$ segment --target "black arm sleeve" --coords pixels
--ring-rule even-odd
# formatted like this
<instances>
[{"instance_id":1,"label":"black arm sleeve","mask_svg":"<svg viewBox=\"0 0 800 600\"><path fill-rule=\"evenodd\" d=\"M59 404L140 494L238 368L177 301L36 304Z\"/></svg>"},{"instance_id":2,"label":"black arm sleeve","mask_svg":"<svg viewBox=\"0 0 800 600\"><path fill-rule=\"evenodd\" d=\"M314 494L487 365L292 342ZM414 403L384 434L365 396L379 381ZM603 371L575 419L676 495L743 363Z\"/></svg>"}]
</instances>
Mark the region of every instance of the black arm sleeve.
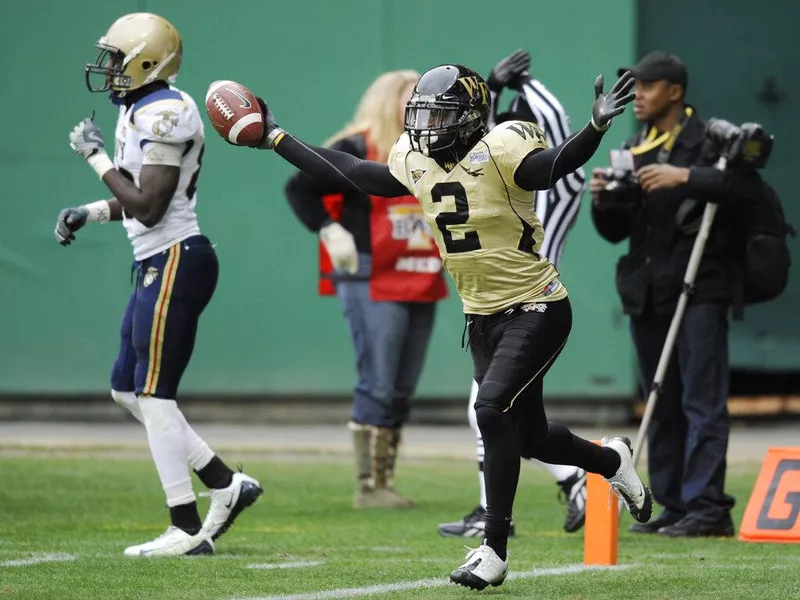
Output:
<instances>
[{"instance_id":1,"label":"black arm sleeve","mask_svg":"<svg viewBox=\"0 0 800 600\"><path fill-rule=\"evenodd\" d=\"M381 163L359 159L347 153L331 149L308 145L286 133L275 148L276 153L305 173L311 176L322 185L330 187L331 191L342 191L359 190L368 194L386 197L408 196L409 192L391 173L387 165Z\"/></svg>"},{"instance_id":2,"label":"black arm sleeve","mask_svg":"<svg viewBox=\"0 0 800 600\"><path fill-rule=\"evenodd\" d=\"M545 150L537 150L530 153L522 159L514 174L514 180L517 186L528 191L549 189L560 179L582 167L592 156L597 149L604 134L595 130L590 122L582 129L565 140L561 145Z\"/></svg>"},{"instance_id":3,"label":"black arm sleeve","mask_svg":"<svg viewBox=\"0 0 800 600\"><path fill-rule=\"evenodd\" d=\"M323 202L323 196L338 193L342 190L334 184L326 186L301 171L295 173L287 182L284 189L285 194L290 205L297 218L312 232L318 232L331 218ZM333 149L344 152L358 158L364 158L365 149L362 138L353 137L341 139L330 146Z\"/></svg>"}]
</instances>

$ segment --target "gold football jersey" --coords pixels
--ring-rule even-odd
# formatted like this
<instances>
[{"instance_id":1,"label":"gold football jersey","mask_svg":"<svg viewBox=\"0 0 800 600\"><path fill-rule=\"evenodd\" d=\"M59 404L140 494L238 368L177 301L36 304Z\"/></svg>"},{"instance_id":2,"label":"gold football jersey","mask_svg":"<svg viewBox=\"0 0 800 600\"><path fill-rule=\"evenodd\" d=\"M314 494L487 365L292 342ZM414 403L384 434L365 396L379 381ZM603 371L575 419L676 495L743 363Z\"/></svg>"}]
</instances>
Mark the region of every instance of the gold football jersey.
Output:
<instances>
[{"instance_id":1,"label":"gold football jersey","mask_svg":"<svg viewBox=\"0 0 800 600\"><path fill-rule=\"evenodd\" d=\"M441 167L432 159L412 149L407 135L403 134L391 150L388 163L392 174L418 199L442 257L443 265L454 280L466 314L494 314L519 303L561 300L567 296L567 291L557 278L558 272L548 260L538 254L543 239L544 231L534 211L534 192L522 190L514 182L514 173L523 158L534 149L547 147L542 131L533 123L510 121L498 126L481 139L460 163Z\"/></svg>"}]
</instances>

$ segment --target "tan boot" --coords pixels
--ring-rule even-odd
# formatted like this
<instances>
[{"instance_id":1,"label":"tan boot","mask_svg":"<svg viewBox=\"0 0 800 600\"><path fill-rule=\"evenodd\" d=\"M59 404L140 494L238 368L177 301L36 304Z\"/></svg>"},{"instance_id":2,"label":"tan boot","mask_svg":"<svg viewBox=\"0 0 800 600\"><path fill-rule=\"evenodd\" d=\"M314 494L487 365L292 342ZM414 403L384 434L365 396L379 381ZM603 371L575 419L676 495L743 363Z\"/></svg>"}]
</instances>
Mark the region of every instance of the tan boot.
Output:
<instances>
[{"instance_id":1,"label":"tan boot","mask_svg":"<svg viewBox=\"0 0 800 600\"><path fill-rule=\"evenodd\" d=\"M373 437L372 460L372 477L375 494L383 506L394 508L408 508L414 506L414 502L395 491L393 487L394 474L401 434L399 429L377 427Z\"/></svg>"},{"instance_id":2,"label":"tan boot","mask_svg":"<svg viewBox=\"0 0 800 600\"><path fill-rule=\"evenodd\" d=\"M372 427L350 422L347 427L353 432L353 438L356 468L357 484L353 499L353 508L365 508L370 506L374 490L371 481L372 471L371 448L372 445L371 440L373 431Z\"/></svg>"}]
</instances>

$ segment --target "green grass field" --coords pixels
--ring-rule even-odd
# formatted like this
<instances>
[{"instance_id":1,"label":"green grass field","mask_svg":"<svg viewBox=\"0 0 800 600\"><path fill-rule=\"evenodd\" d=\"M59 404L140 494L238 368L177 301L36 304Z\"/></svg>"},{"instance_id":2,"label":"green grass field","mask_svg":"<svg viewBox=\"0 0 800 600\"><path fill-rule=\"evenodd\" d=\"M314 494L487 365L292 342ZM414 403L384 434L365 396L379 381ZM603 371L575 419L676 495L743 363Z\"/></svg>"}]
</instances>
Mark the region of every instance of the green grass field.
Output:
<instances>
[{"instance_id":1,"label":"green grass field","mask_svg":"<svg viewBox=\"0 0 800 600\"><path fill-rule=\"evenodd\" d=\"M476 497L474 465L468 461L404 461L396 487L419 501L417 508L404 511L355 511L350 508L353 469L343 457L276 457L270 460L242 457L248 473L260 479L267 492L218 543L214 557L142 560L122 557L124 547L151 539L163 531L169 520L154 468L148 458L94 458L86 454L31 455L0 455L0 597L42 599L174 599L293 598L313 599L361 597L396 598L463 598L481 594L495 598L636 599L800 599L800 546L748 544L732 540L678 540L633 536L624 531L631 517L623 517L618 569L581 571L583 535L562 532L563 507L556 501L556 486L540 470L524 464L515 513L517 537L510 542L511 571L519 575L501 587L475 592L446 583L447 574L464 559L464 543L475 545L475 540L444 539L436 535L436 523L457 518L472 507ZM738 525L757 472L751 468L729 472L729 491L737 497L735 519ZM201 512L209 501L200 497Z\"/></svg>"}]
</instances>

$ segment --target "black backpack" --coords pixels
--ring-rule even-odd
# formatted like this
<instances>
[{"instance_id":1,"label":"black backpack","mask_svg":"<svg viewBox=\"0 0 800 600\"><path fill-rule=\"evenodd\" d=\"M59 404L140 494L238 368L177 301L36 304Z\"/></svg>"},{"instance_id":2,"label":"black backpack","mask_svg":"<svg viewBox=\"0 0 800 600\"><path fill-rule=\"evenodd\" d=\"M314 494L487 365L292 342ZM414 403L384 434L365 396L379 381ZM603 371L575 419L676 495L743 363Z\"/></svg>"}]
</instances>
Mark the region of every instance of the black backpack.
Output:
<instances>
[{"instance_id":1,"label":"black backpack","mask_svg":"<svg viewBox=\"0 0 800 600\"><path fill-rule=\"evenodd\" d=\"M769 301L779 296L785 289L788 283L791 261L786 235L796 236L796 231L786 220L778 194L774 188L762 180L760 197L739 208L740 233L743 244L740 267L741 279L740 300L745 304L754 304Z\"/></svg>"}]
</instances>

